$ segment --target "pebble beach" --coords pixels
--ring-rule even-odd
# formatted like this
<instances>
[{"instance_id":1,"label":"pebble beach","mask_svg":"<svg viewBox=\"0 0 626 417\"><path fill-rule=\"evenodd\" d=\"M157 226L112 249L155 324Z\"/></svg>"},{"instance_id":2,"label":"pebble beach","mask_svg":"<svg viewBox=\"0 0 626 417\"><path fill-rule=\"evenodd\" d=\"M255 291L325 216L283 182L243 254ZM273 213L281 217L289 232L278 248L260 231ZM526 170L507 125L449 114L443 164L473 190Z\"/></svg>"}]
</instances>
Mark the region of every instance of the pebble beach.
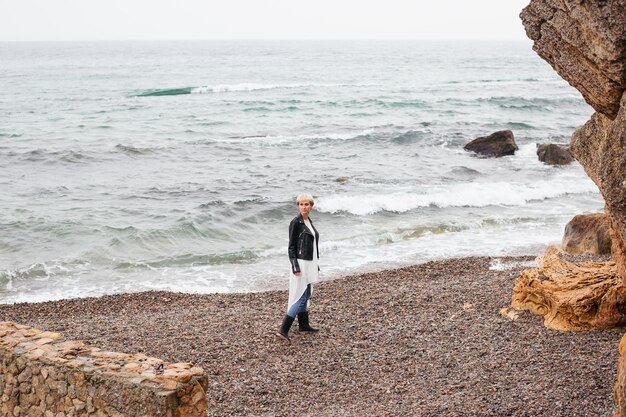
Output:
<instances>
[{"instance_id":1,"label":"pebble beach","mask_svg":"<svg viewBox=\"0 0 626 417\"><path fill-rule=\"evenodd\" d=\"M322 330L316 334L299 334L294 322L291 346L280 341L274 334L284 315L287 291L204 295L154 291L45 302L0 305L0 319L63 333L66 338L82 340L102 349L130 353L142 353L169 361L190 362L202 367L209 376L208 399L211 416L367 416L610 416L614 410L613 391L622 330L560 332L544 328L541 318L526 312L509 311L511 292L518 274L533 257L496 258L476 257L435 261L404 268L350 276L315 284L310 316L312 324Z\"/></svg>"}]
</instances>

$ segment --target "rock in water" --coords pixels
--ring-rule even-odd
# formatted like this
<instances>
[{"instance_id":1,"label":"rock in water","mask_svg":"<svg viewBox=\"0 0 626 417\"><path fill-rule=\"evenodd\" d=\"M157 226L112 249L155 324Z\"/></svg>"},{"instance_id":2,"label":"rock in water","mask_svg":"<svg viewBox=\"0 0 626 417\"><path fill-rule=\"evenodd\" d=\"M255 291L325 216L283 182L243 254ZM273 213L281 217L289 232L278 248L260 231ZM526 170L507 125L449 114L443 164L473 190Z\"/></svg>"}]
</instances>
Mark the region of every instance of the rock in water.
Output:
<instances>
[{"instance_id":1,"label":"rock in water","mask_svg":"<svg viewBox=\"0 0 626 417\"><path fill-rule=\"evenodd\" d=\"M508 130L504 130L495 132L488 136L484 137L480 137L475 139L464 146L465 150L476 152L478 154L490 157L499 157L507 155L512 155L519 149L515 142L512 131Z\"/></svg>"},{"instance_id":2,"label":"rock in water","mask_svg":"<svg viewBox=\"0 0 626 417\"><path fill-rule=\"evenodd\" d=\"M611 253L611 240L609 230L607 216L603 213L597 213L593 214L585 214L577 215L566 225L561 247L565 252L573 254L594 254L599 255Z\"/></svg>"},{"instance_id":3,"label":"rock in water","mask_svg":"<svg viewBox=\"0 0 626 417\"><path fill-rule=\"evenodd\" d=\"M574 160L569 150L569 146L560 144L537 144L537 153L539 161L543 162L550 165L566 165L570 163Z\"/></svg>"}]
</instances>

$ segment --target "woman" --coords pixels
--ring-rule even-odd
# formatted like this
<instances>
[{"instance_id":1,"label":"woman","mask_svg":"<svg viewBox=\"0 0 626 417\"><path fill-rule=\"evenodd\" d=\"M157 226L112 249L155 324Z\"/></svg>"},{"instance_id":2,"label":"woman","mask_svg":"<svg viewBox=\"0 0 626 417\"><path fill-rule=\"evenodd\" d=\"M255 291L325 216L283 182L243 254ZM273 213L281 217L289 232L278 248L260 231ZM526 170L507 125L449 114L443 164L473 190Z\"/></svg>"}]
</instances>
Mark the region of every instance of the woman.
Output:
<instances>
[{"instance_id":1,"label":"woman","mask_svg":"<svg viewBox=\"0 0 626 417\"><path fill-rule=\"evenodd\" d=\"M293 219L289 226L289 236L288 253L292 271L290 276L289 295L287 313L277 335L290 343L289 330L297 315L299 332L315 332L319 331L309 325L308 302L312 292L312 283L317 281L319 277L319 268L318 264L319 254L318 248L319 234L312 224L309 214L314 204L313 196L305 193L299 195L296 200L300 214Z\"/></svg>"}]
</instances>

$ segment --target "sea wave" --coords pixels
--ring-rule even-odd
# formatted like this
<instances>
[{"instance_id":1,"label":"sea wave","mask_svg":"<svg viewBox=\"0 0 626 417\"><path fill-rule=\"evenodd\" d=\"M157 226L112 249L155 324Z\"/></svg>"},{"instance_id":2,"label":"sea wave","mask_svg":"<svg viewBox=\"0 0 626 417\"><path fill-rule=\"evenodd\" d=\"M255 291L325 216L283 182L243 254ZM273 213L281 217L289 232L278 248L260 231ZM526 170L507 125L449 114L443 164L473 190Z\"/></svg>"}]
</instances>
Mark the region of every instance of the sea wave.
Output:
<instances>
[{"instance_id":1,"label":"sea wave","mask_svg":"<svg viewBox=\"0 0 626 417\"><path fill-rule=\"evenodd\" d=\"M485 174L475 169L469 167L463 166L454 166L448 171L444 174L443 179L447 180L451 180L455 181L462 180L474 179L485 175Z\"/></svg>"},{"instance_id":2,"label":"sea wave","mask_svg":"<svg viewBox=\"0 0 626 417\"><path fill-rule=\"evenodd\" d=\"M197 254L189 253L149 260L142 260L123 262L119 262L113 268L117 270L123 269L146 268L150 269L174 267L190 267L206 265L237 264L246 264L255 262L259 257L257 253L249 250L237 251L219 254Z\"/></svg>"},{"instance_id":3,"label":"sea wave","mask_svg":"<svg viewBox=\"0 0 626 417\"><path fill-rule=\"evenodd\" d=\"M85 261L75 260L65 260L58 259L45 262L38 262L25 267L5 270L0 270L0 283L4 283L6 289L10 290L14 281L29 280L45 280L54 276L59 276L74 275L89 268L89 263Z\"/></svg>"},{"instance_id":4,"label":"sea wave","mask_svg":"<svg viewBox=\"0 0 626 417\"><path fill-rule=\"evenodd\" d=\"M503 123L500 121L486 124L486 125L499 129L504 129L502 128L513 130L533 130L537 129L535 126L528 123L520 122L509 122Z\"/></svg>"},{"instance_id":5,"label":"sea wave","mask_svg":"<svg viewBox=\"0 0 626 417\"><path fill-rule=\"evenodd\" d=\"M92 253L86 252L83 259L58 259L35 263L29 266L12 269L0 270L0 283L4 284L5 290L11 290L13 284L19 281L35 280L44 281L54 277L75 277L94 268L102 268L107 265L114 271L187 267L210 265L237 264L248 264L253 263L259 259L259 253L249 250L243 250L230 252L211 254L201 254L187 253L158 257L153 259L121 260L105 252Z\"/></svg>"},{"instance_id":6,"label":"sea wave","mask_svg":"<svg viewBox=\"0 0 626 417\"><path fill-rule=\"evenodd\" d=\"M226 142L235 143L239 143L242 139L258 145L278 146L276 145L295 145L300 146L300 142L316 143L335 142L357 142L360 144L371 142L387 142L396 145L403 145L412 144L417 142L427 145L441 145L441 139L429 129L413 129L401 131L393 130L380 130L376 128L369 128L367 129L343 132L322 132L315 134L285 135L258 135L254 134L238 136L232 136L225 140L205 140L204 143L211 144L218 142L222 143ZM464 136L458 140L466 140Z\"/></svg>"},{"instance_id":7,"label":"sea wave","mask_svg":"<svg viewBox=\"0 0 626 417\"><path fill-rule=\"evenodd\" d=\"M572 107L586 105L584 101L581 97L574 95L550 97L531 97L515 96L494 96L471 98L447 98L434 102L438 104L452 105L458 107L473 107L479 105L490 105L505 109L517 110L538 111L550 110L556 108L564 106Z\"/></svg>"},{"instance_id":8,"label":"sea wave","mask_svg":"<svg viewBox=\"0 0 626 417\"><path fill-rule=\"evenodd\" d=\"M509 109L517 109L526 110L530 109L535 110L541 110L555 106L572 105L584 105L584 100L580 97L573 96L567 97L559 97L555 98L549 97L530 97L508 96L494 96L486 98L480 98L475 101L479 102L498 105L496 106Z\"/></svg>"},{"instance_id":9,"label":"sea wave","mask_svg":"<svg viewBox=\"0 0 626 417\"><path fill-rule=\"evenodd\" d=\"M154 148L141 148L128 145L117 144L114 148L116 152L122 153L131 156L136 156L149 154L154 152Z\"/></svg>"},{"instance_id":10,"label":"sea wave","mask_svg":"<svg viewBox=\"0 0 626 417\"><path fill-rule=\"evenodd\" d=\"M417 99L393 100L378 98L368 98L366 99L355 99L347 100L337 103L340 107L349 108L368 108L372 107L388 109L389 108L424 108L431 107L432 103L428 101Z\"/></svg>"},{"instance_id":11,"label":"sea wave","mask_svg":"<svg viewBox=\"0 0 626 417\"><path fill-rule=\"evenodd\" d=\"M338 141L365 140L371 137L376 131L374 128L347 132L328 132L316 134L286 135L254 135L232 136L225 140L208 140L203 142L209 144L213 144L217 142L233 142L238 143L243 140L256 144L274 146L278 145L291 144L302 141Z\"/></svg>"},{"instance_id":12,"label":"sea wave","mask_svg":"<svg viewBox=\"0 0 626 417\"><path fill-rule=\"evenodd\" d=\"M528 217L495 217L479 221L467 222L463 224L456 222L433 224L416 227L400 229L369 234L362 234L345 239L325 241L320 242L320 247L326 254L341 249L359 247L361 248L393 244L431 237L434 235L440 235L466 232L477 229L505 227L522 223L530 224L542 221L546 219ZM281 251L272 251L271 255L282 255Z\"/></svg>"},{"instance_id":13,"label":"sea wave","mask_svg":"<svg viewBox=\"0 0 626 417\"><path fill-rule=\"evenodd\" d=\"M77 149L50 150L48 149L38 148L23 152L16 152L12 151L7 153L7 157L15 157L21 161L28 162L42 162L46 164L65 163L76 164L87 163L97 159L95 153Z\"/></svg>"},{"instance_id":14,"label":"sea wave","mask_svg":"<svg viewBox=\"0 0 626 417\"><path fill-rule=\"evenodd\" d=\"M154 89L143 91L135 96L139 97L167 96L191 94L195 87L184 87L180 88L160 89Z\"/></svg>"},{"instance_id":15,"label":"sea wave","mask_svg":"<svg viewBox=\"0 0 626 417\"><path fill-rule=\"evenodd\" d=\"M190 87L183 87L163 89L151 89L143 91L134 96L139 97L170 96L176 95L199 94L209 94L233 92L248 92L262 90L287 89L321 87L343 87L347 85L343 84L314 83L292 84L271 84L249 83L240 83L238 84L225 84Z\"/></svg>"},{"instance_id":16,"label":"sea wave","mask_svg":"<svg viewBox=\"0 0 626 417\"><path fill-rule=\"evenodd\" d=\"M391 142L398 144L408 144L423 140L431 132L427 131L410 130L393 136L392 135Z\"/></svg>"},{"instance_id":17,"label":"sea wave","mask_svg":"<svg viewBox=\"0 0 626 417\"><path fill-rule=\"evenodd\" d=\"M573 179L565 179L560 181L546 181L533 184L518 184L506 182L491 182L457 183L446 185L432 186L424 193L409 191L390 193L369 193L345 195L344 194L319 197L316 206L317 210L328 213L337 213L344 212L359 216L371 215L383 211L401 213L424 207L434 206L439 208L456 207L518 206L523 206L532 201L549 199L569 194L581 194L598 192L592 181L580 181Z\"/></svg>"},{"instance_id":18,"label":"sea wave","mask_svg":"<svg viewBox=\"0 0 626 417\"><path fill-rule=\"evenodd\" d=\"M321 251L328 253L341 249L358 247L360 248L385 245L421 238L430 235L459 232L470 228L467 225L463 226L456 224L440 224L434 225L390 231L367 234L362 234L343 239L322 241L319 246ZM272 255L282 255L285 250L279 251L266 252Z\"/></svg>"},{"instance_id":19,"label":"sea wave","mask_svg":"<svg viewBox=\"0 0 626 417\"><path fill-rule=\"evenodd\" d=\"M527 77L525 78L507 78L479 79L457 80L452 80L445 83L446 84L472 84L479 83L477 84L490 83L509 83L514 84L518 83L535 82L542 82L547 83L556 81L557 82L562 81L553 77Z\"/></svg>"}]
</instances>

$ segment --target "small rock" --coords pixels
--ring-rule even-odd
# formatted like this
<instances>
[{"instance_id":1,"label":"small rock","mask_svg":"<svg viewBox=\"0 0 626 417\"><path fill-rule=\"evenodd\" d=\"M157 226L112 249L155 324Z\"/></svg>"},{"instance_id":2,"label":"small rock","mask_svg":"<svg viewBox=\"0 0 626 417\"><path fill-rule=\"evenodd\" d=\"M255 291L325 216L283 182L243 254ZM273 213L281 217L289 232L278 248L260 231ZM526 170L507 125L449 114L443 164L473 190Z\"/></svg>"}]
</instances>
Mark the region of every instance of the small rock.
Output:
<instances>
[{"instance_id":1,"label":"small rock","mask_svg":"<svg viewBox=\"0 0 626 417\"><path fill-rule=\"evenodd\" d=\"M515 320L517 319L519 314L516 311L507 309L508 308L503 308L500 310L500 314L504 317L506 317L510 319L511 320Z\"/></svg>"},{"instance_id":2,"label":"small rock","mask_svg":"<svg viewBox=\"0 0 626 417\"><path fill-rule=\"evenodd\" d=\"M570 152L568 145L560 144L537 144L537 153L539 161L543 162L550 165L566 165L574 161L574 159Z\"/></svg>"}]
</instances>

